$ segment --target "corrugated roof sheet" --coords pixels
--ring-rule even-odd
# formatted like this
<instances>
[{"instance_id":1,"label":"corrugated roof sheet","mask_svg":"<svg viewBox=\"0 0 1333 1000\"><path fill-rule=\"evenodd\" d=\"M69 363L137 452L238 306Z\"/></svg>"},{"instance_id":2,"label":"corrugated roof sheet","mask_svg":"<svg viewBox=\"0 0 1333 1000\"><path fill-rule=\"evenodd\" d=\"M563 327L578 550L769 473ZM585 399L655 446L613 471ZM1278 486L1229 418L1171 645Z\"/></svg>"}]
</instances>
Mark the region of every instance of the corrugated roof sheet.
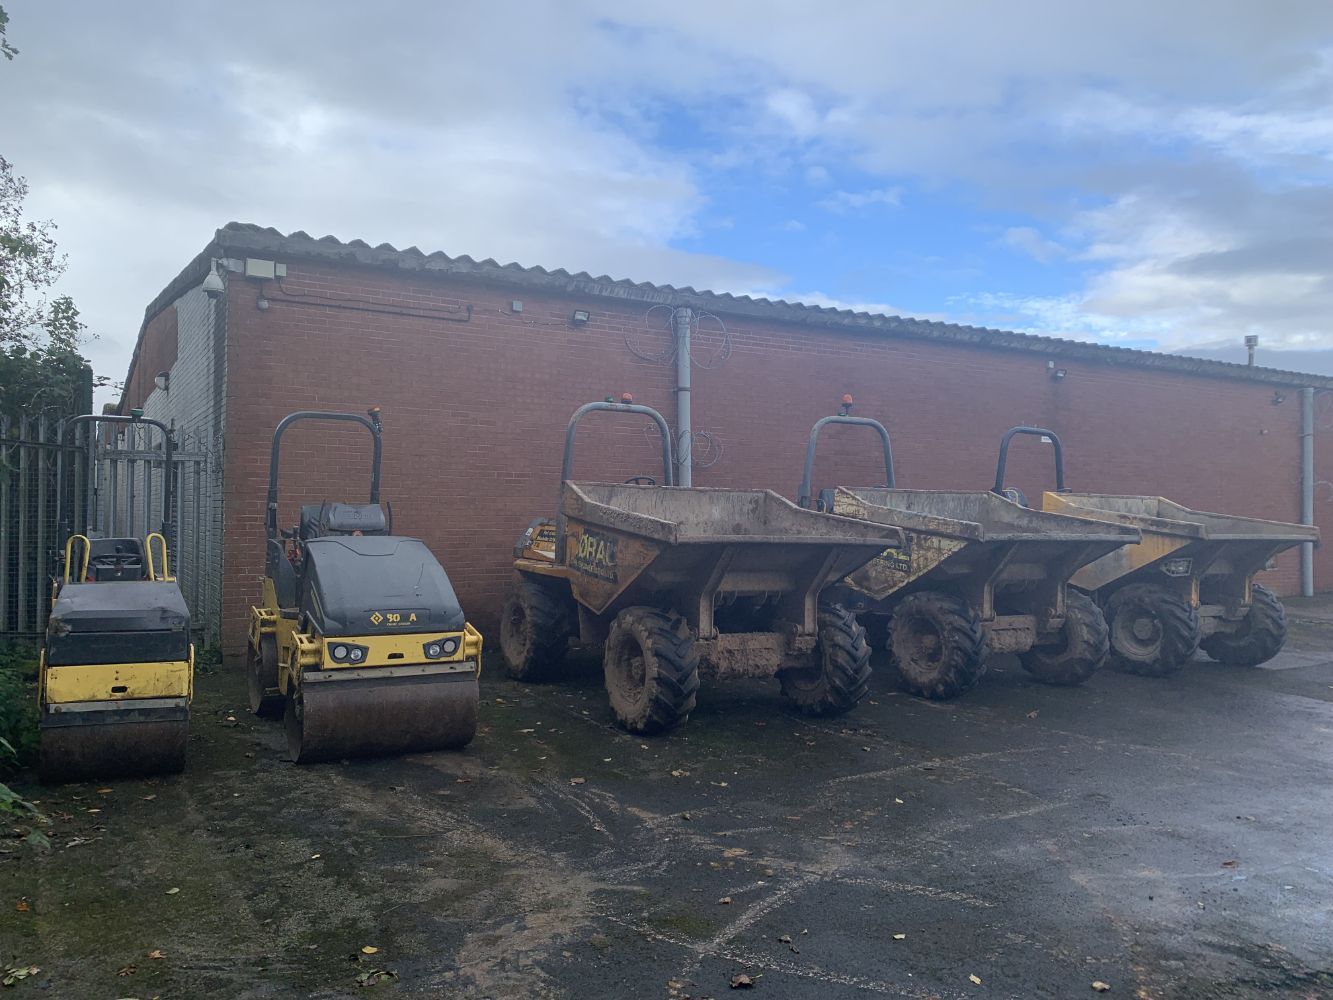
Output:
<instances>
[{"instance_id":1,"label":"corrugated roof sheet","mask_svg":"<svg viewBox=\"0 0 1333 1000\"><path fill-rule=\"evenodd\" d=\"M202 281L210 257L245 254L350 264L383 269L404 270L463 277L484 282L586 296L694 307L715 313L833 329L853 329L893 336L941 341L1002 350L1016 350L1091 363L1287 385L1333 388L1333 378L1296 372L1060 338L822 306L621 279L578 272L448 255L438 251L428 254L413 246L401 250L386 242L373 247L359 238L344 242L331 235L315 238L300 230L286 235L273 228L231 221L216 232L214 240L147 308L145 322L190 287Z\"/></svg>"}]
</instances>

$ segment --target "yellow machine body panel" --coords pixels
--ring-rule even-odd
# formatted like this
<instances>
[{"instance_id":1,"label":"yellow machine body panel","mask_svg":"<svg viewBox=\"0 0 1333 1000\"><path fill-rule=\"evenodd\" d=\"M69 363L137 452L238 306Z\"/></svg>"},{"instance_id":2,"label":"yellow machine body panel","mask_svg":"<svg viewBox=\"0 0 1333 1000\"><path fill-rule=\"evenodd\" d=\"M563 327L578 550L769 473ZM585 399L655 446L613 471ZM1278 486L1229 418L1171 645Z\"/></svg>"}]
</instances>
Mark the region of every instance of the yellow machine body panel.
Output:
<instances>
[{"instance_id":1,"label":"yellow machine body panel","mask_svg":"<svg viewBox=\"0 0 1333 1000\"><path fill-rule=\"evenodd\" d=\"M565 558L574 597L597 613L603 611L658 557L664 547L661 543L599 526L588 525L571 518L567 523L565 542Z\"/></svg>"},{"instance_id":2,"label":"yellow machine body panel","mask_svg":"<svg viewBox=\"0 0 1333 1000\"><path fill-rule=\"evenodd\" d=\"M43 660L41 667L42 704L57 704L167 698L192 698L193 660L186 661L176 661L65 666L47 666Z\"/></svg>"},{"instance_id":3,"label":"yellow machine body panel","mask_svg":"<svg viewBox=\"0 0 1333 1000\"><path fill-rule=\"evenodd\" d=\"M937 533L912 531L903 529L903 545L889 548L844 579L848 586L876 600L881 600L920 577L969 544L968 540ZM840 490L835 497L831 513L852 518L874 519L866 513L872 506L853 495Z\"/></svg>"},{"instance_id":4,"label":"yellow machine body panel","mask_svg":"<svg viewBox=\"0 0 1333 1000\"><path fill-rule=\"evenodd\" d=\"M322 638L322 652L321 669L389 667L430 663L447 663L471 660L479 663L483 636L470 624L465 624L463 631L449 632L327 637ZM428 644L452 640L457 643L454 653L430 659L425 654L424 649ZM362 648L365 652L354 661L346 657L341 661L335 659L332 651L338 646Z\"/></svg>"},{"instance_id":5,"label":"yellow machine body panel","mask_svg":"<svg viewBox=\"0 0 1333 1000\"><path fill-rule=\"evenodd\" d=\"M1092 562L1077 572L1070 581L1073 585L1087 591L1094 591L1129 574L1168 557L1174 552L1192 543L1194 538L1154 531L1140 524L1142 541L1125 545ZM1043 493L1042 508L1045 512L1066 514L1095 519L1098 513L1095 509L1070 503L1060 494L1048 491ZM1194 588L1197 605L1197 583ZM1115 518L1106 518L1113 523Z\"/></svg>"}]
</instances>

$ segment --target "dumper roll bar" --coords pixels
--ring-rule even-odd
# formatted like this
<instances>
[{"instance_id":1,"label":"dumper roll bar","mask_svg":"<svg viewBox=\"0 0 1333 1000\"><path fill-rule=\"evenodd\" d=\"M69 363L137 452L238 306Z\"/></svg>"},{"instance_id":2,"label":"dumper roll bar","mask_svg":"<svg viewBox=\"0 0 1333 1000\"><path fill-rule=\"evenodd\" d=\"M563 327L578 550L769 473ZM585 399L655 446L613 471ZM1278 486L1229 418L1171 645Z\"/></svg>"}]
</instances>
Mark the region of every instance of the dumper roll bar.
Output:
<instances>
[{"instance_id":1,"label":"dumper roll bar","mask_svg":"<svg viewBox=\"0 0 1333 1000\"><path fill-rule=\"evenodd\" d=\"M670 487L674 486L672 435L665 419L660 412L649 406L627 402L595 401L580 406L571 417L566 430L561 476L561 485L570 480L573 468L573 453L577 428L583 417L594 411L607 411L640 414L651 419L656 426L661 438L663 453L663 486ZM556 549L557 559L563 559L566 521L562 502L557 506L556 527Z\"/></svg>"},{"instance_id":2,"label":"dumper roll bar","mask_svg":"<svg viewBox=\"0 0 1333 1000\"><path fill-rule=\"evenodd\" d=\"M1004 480L1009 446L1013 438L1018 435L1030 435L1049 439L1054 449L1056 484L1055 492L1060 493L1068 492L1065 483L1062 447L1060 439L1056 433L1048 429L1029 426L1016 426L1005 432L1001 442L994 486L991 491L998 495L1004 495Z\"/></svg>"},{"instance_id":3,"label":"dumper roll bar","mask_svg":"<svg viewBox=\"0 0 1333 1000\"><path fill-rule=\"evenodd\" d=\"M885 465L886 480L884 485L888 488L895 488L895 474L889 433L883 424L871 418L857 417L843 414L824 417L817 421L812 428L806 453L802 480L798 491L798 505L804 508L810 508L812 497L812 484L814 463L818 437L821 430L828 424L845 424L871 427L877 432L882 442Z\"/></svg>"},{"instance_id":4,"label":"dumper roll bar","mask_svg":"<svg viewBox=\"0 0 1333 1000\"><path fill-rule=\"evenodd\" d=\"M88 439L90 455L95 447L93 436L98 424L123 424L152 426L158 428L163 436L163 451L164 473L162 525L160 532L165 539L172 540L172 532L175 474L173 465L174 439L171 429L161 421L143 416L141 410L132 410L130 415L88 414L74 416L63 421L60 433L61 447L60 459L57 463L57 501L56 522L66 539L73 533L71 520L72 516L64 511L64 460L70 434L81 424L89 424ZM85 521L81 534L88 534L93 509L90 503L85 509Z\"/></svg>"},{"instance_id":5,"label":"dumper roll bar","mask_svg":"<svg viewBox=\"0 0 1333 1000\"><path fill-rule=\"evenodd\" d=\"M266 519L266 531L268 539L275 539L279 536L278 521L278 476L281 438L285 430L292 424L304 420L357 423L365 427L372 436L373 447L369 504L380 503L380 480L382 445L382 426L379 407L371 407L365 416L353 413L322 411L297 411L284 418L276 427L272 441Z\"/></svg>"}]
</instances>

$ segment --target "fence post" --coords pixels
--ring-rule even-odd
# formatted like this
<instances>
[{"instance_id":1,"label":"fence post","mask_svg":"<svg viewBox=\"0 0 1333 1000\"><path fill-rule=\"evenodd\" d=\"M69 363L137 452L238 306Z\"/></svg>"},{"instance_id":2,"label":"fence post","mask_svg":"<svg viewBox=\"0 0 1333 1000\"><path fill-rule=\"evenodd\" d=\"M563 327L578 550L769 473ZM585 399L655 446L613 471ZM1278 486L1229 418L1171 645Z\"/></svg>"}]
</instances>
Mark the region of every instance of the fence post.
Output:
<instances>
[{"instance_id":1,"label":"fence post","mask_svg":"<svg viewBox=\"0 0 1333 1000\"><path fill-rule=\"evenodd\" d=\"M9 631L11 532L11 507L10 503L11 471L8 458L12 452L10 441L11 422L9 416L0 416L0 470L0 633Z\"/></svg>"}]
</instances>

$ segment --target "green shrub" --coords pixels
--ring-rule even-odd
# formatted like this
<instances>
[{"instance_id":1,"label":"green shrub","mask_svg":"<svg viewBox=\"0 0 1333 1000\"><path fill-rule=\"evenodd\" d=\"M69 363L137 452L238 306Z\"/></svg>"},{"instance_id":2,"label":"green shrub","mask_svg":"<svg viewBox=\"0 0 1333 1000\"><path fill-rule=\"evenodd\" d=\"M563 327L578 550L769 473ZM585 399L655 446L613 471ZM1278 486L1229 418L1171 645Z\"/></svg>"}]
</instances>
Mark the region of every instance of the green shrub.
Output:
<instances>
[{"instance_id":1,"label":"green shrub","mask_svg":"<svg viewBox=\"0 0 1333 1000\"><path fill-rule=\"evenodd\" d=\"M0 772L9 767L26 765L35 761L38 742L38 715L36 691L38 660L36 648L26 644L0 644L0 739L13 749L13 754L0 754Z\"/></svg>"}]
</instances>

